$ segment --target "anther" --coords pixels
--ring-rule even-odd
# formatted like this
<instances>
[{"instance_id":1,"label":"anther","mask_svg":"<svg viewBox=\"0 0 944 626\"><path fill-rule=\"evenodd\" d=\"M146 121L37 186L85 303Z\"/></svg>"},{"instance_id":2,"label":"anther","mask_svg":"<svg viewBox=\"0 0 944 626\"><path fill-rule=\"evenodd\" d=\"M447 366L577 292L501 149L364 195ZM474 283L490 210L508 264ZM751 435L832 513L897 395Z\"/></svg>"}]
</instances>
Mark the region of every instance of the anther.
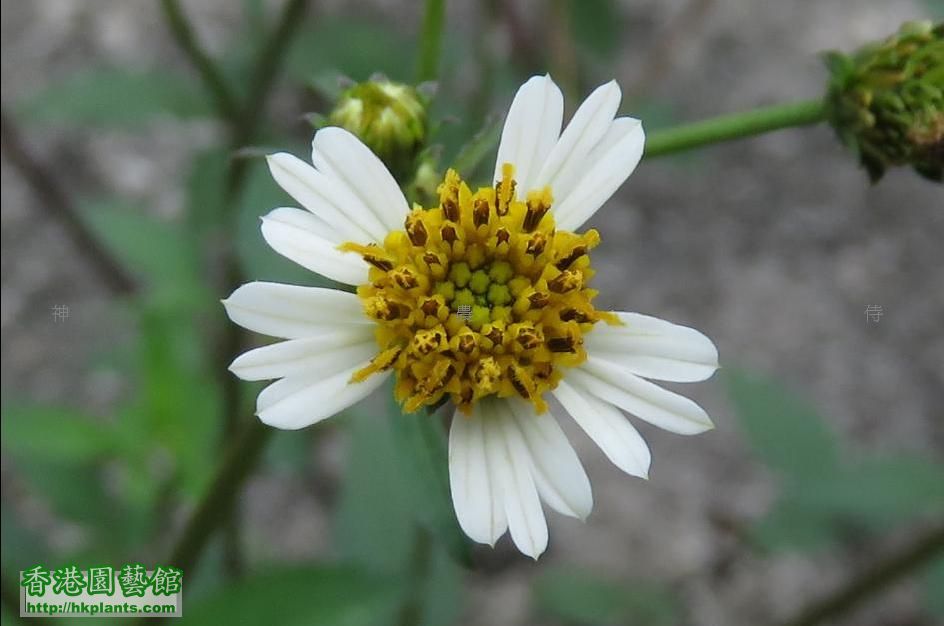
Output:
<instances>
[{"instance_id":1,"label":"anther","mask_svg":"<svg viewBox=\"0 0 944 626\"><path fill-rule=\"evenodd\" d=\"M543 337L539 330L529 325L519 327L517 333L516 340L524 349L528 350L536 348L543 343Z\"/></svg>"},{"instance_id":2,"label":"anther","mask_svg":"<svg viewBox=\"0 0 944 626\"><path fill-rule=\"evenodd\" d=\"M419 284L417 278L414 272L409 267L401 267L392 271L388 274L394 281L397 285L403 289L410 289L415 287Z\"/></svg>"},{"instance_id":3,"label":"anther","mask_svg":"<svg viewBox=\"0 0 944 626\"><path fill-rule=\"evenodd\" d=\"M406 217L405 228L412 245L421 247L426 245L428 238L428 232L422 218L415 214L411 214Z\"/></svg>"},{"instance_id":4,"label":"anther","mask_svg":"<svg viewBox=\"0 0 944 626\"><path fill-rule=\"evenodd\" d=\"M487 224L489 220L490 208L488 200L485 198L479 197L475 199L473 209L473 224L477 227Z\"/></svg>"},{"instance_id":5,"label":"anther","mask_svg":"<svg viewBox=\"0 0 944 626\"><path fill-rule=\"evenodd\" d=\"M553 292L561 294L572 291L581 287L582 279L581 273L570 270L565 270L555 278L548 282L548 288Z\"/></svg>"},{"instance_id":6,"label":"anther","mask_svg":"<svg viewBox=\"0 0 944 626\"><path fill-rule=\"evenodd\" d=\"M455 226L452 224L444 224L441 228L440 232L441 234L442 240L450 244L455 242L458 238L457 232Z\"/></svg>"},{"instance_id":7,"label":"anther","mask_svg":"<svg viewBox=\"0 0 944 626\"><path fill-rule=\"evenodd\" d=\"M537 227L541 220L548 211L550 207L543 196L537 197L533 196L528 198L527 203L527 211L523 221L522 228L525 232L531 232Z\"/></svg>"},{"instance_id":8,"label":"anther","mask_svg":"<svg viewBox=\"0 0 944 626\"><path fill-rule=\"evenodd\" d=\"M560 258L555 264L556 268L562 271L570 267L570 265L580 257L587 253L587 247L583 245L579 245L574 247L572 251L564 257Z\"/></svg>"},{"instance_id":9,"label":"anther","mask_svg":"<svg viewBox=\"0 0 944 626\"><path fill-rule=\"evenodd\" d=\"M595 321L593 317L586 312L572 307L561 309L559 316L562 321L575 321L579 323L586 323Z\"/></svg>"},{"instance_id":10,"label":"anther","mask_svg":"<svg viewBox=\"0 0 944 626\"><path fill-rule=\"evenodd\" d=\"M529 239L527 243L526 250L527 253L533 256L538 256L544 251L547 241L547 237L542 233L536 231Z\"/></svg>"},{"instance_id":11,"label":"anther","mask_svg":"<svg viewBox=\"0 0 944 626\"><path fill-rule=\"evenodd\" d=\"M567 335L565 336L548 338L546 342L548 348L551 352L560 353L576 353L576 339L571 335Z\"/></svg>"},{"instance_id":12,"label":"anther","mask_svg":"<svg viewBox=\"0 0 944 626\"><path fill-rule=\"evenodd\" d=\"M532 308L539 309L547 306L550 300L550 295L546 292L533 292L528 298Z\"/></svg>"}]
</instances>

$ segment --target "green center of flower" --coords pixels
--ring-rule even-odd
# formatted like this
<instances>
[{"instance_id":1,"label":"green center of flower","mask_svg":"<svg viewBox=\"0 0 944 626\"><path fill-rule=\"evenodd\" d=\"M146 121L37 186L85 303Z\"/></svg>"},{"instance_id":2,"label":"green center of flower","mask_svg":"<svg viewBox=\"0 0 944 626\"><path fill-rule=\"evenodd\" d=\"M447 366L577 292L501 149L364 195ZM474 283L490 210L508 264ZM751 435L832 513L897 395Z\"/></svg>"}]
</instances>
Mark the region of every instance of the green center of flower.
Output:
<instances>
[{"instance_id":1,"label":"green center of flower","mask_svg":"<svg viewBox=\"0 0 944 626\"><path fill-rule=\"evenodd\" d=\"M596 310L591 302L597 292L586 287L593 275L588 252L599 243L599 234L593 229L581 235L555 229L549 189L529 192L526 201L516 200L512 166L505 165L501 182L473 193L453 170L439 187L440 206L426 210L417 207L406 218L404 230L389 233L383 245L343 244L342 250L358 252L371 265L370 282L357 288L366 314L377 322L376 338L381 352L370 364L353 375L353 381L362 381L374 373L393 368L397 374L396 396L408 412L435 404L448 394L457 406L469 412L474 401L493 394L503 398L516 395L531 401L539 413L547 409L542 394L558 385L562 368L575 366L586 360L582 337L599 320L618 323L612 315Z\"/></svg>"}]
</instances>

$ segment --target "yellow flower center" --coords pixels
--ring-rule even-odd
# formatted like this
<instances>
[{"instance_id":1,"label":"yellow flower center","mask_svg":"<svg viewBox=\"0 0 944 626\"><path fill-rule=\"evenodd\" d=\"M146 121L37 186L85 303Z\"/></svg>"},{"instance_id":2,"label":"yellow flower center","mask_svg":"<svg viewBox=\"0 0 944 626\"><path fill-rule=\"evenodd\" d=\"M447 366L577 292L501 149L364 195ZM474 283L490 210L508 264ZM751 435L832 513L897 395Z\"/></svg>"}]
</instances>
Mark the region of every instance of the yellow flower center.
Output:
<instances>
[{"instance_id":1,"label":"yellow flower center","mask_svg":"<svg viewBox=\"0 0 944 626\"><path fill-rule=\"evenodd\" d=\"M491 395L507 397L516 395L531 401L539 413L547 409L543 394L557 386L563 367L574 367L586 359L582 337L598 320L619 323L614 315L594 309L591 302L597 292L587 287L593 275L588 253L601 239L595 229L581 235L555 229L549 188L530 192L524 202L516 200L512 165L504 165L502 181L473 193L452 169L438 189L440 206L426 210L416 205L406 219L404 230L390 232L382 245L342 244L341 250L358 252L370 265L369 282L357 288L367 315L378 323L376 338L381 351L368 366L354 374L351 381L362 381L377 372L393 368L398 376L394 394L408 412L437 403L448 394L456 405L468 413L476 400Z\"/></svg>"}]
</instances>

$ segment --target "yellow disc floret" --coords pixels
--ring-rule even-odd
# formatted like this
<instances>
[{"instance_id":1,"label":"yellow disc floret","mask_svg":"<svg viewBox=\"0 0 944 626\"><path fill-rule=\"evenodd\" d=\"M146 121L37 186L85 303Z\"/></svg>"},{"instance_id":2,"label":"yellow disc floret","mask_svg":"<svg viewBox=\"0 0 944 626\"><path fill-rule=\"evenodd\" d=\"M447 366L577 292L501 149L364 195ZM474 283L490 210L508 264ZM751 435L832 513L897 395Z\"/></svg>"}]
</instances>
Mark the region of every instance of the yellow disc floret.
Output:
<instances>
[{"instance_id":1,"label":"yellow disc floret","mask_svg":"<svg viewBox=\"0 0 944 626\"><path fill-rule=\"evenodd\" d=\"M377 323L376 338L381 351L369 365L354 374L352 381L361 381L375 373L393 368L397 377L395 395L408 412L437 403L447 395L467 413L478 399L491 395L502 397L519 396L532 402L539 413L547 408L542 394L556 387L564 368L578 365L586 359L582 336L601 320L618 324L614 315L595 309L591 302L597 293L587 287L593 275L588 252L600 242L595 229L582 234L556 230L551 210L552 200L550 189L531 191L524 202L517 200L512 165L505 164L501 181L473 193L452 169L439 187L439 206L426 210L416 205L406 219L403 231L391 231L382 245L343 244L340 249L359 253L371 267L368 282L357 289L367 315Z\"/></svg>"}]
</instances>

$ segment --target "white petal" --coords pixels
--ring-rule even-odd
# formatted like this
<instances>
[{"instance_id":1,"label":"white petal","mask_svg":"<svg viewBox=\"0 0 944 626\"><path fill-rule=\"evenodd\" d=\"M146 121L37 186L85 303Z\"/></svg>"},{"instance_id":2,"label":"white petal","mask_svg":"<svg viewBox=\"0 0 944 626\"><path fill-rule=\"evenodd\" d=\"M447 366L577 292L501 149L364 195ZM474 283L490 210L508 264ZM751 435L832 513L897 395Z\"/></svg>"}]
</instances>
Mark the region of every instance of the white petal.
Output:
<instances>
[{"instance_id":1,"label":"white petal","mask_svg":"<svg viewBox=\"0 0 944 626\"><path fill-rule=\"evenodd\" d=\"M244 380L265 380L297 375L306 373L314 377L328 376L372 358L378 351L371 326L363 326L340 330L316 337L283 341L248 351L235 359L228 369Z\"/></svg>"},{"instance_id":2,"label":"white petal","mask_svg":"<svg viewBox=\"0 0 944 626\"><path fill-rule=\"evenodd\" d=\"M493 469L489 465L485 446L484 421L478 404L472 416L467 416L460 411L455 412L450 429L449 440L449 468L450 484L454 506L460 526L466 534L476 542L493 545L507 528L507 521L497 487L492 479Z\"/></svg>"},{"instance_id":3,"label":"white petal","mask_svg":"<svg viewBox=\"0 0 944 626\"><path fill-rule=\"evenodd\" d=\"M252 282L241 286L227 299L222 302L231 320L249 330L271 336L292 339L319 335L340 328L374 323L363 313L361 302L356 295L333 289L298 286L266 282Z\"/></svg>"},{"instance_id":4,"label":"white petal","mask_svg":"<svg viewBox=\"0 0 944 626\"><path fill-rule=\"evenodd\" d=\"M616 408L561 380L553 392L562 405L578 424L616 466L628 474L647 479L651 458L650 452L644 440L626 417Z\"/></svg>"},{"instance_id":5,"label":"white petal","mask_svg":"<svg viewBox=\"0 0 944 626\"><path fill-rule=\"evenodd\" d=\"M261 230L266 241L275 251L309 270L345 284L358 285L368 281L368 267L365 261L356 253L340 251L331 231L326 236L323 221L310 212L292 208L277 208L262 218L263 222Z\"/></svg>"},{"instance_id":6,"label":"white petal","mask_svg":"<svg viewBox=\"0 0 944 626\"><path fill-rule=\"evenodd\" d=\"M528 191L533 188L531 184L560 135L563 113L563 94L549 76L534 76L522 85L517 92L506 118L497 155L494 180L499 181L502 176L502 166L508 162L515 166L515 176L519 198L525 198Z\"/></svg>"},{"instance_id":7,"label":"white petal","mask_svg":"<svg viewBox=\"0 0 944 626\"><path fill-rule=\"evenodd\" d=\"M320 171L344 181L383 226L387 232L402 229L409 209L407 202L395 179L380 159L355 136L343 128L329 127L317 131L312 142L312 161Z\"/></svg>"},{"instance_id":8,"label":"white petal","mask_svg":"<svg viewBox=\"0 0 944 626\"><path fill-rule=\"evenodd\" d=\"M713 428L713 424L705 411L690 399L662 388L637 376L625 368L604 361L600 361L590 356L584 364L567 372L568 381L575 386L648 422L663 429L679 434L697 434Z\"/></svg>"},{"instance_id":9,"label":"white petal","mask_svg":"<svg viewBox=\"0 0 944 626\"><path fill-rule=\"evenodd\" d=\"M697 330L653 317L635 313L617 312L616 314L625 325L613 326L603 323L595 325L592 331L585 336L585 346L589 354L599 359L618 364L642 377L675 382L694 382L708 379L718 369L718 351L710 339Z\"/></svg>"},{"instance_id":10,"label":"white petal","mask_svg":"<svg viewBox=\"0 0 944 626\"><path fill-rule=\"evenodd\" d=\"M587 157L579 180L574 181L573 187L563 196L555 190L555 219L559 228L574 231L587 221L613 194L632 173L642 157L645 139L642 123L636 119L624 117L614 120L606 135Z\"/></svg>"},{"instance_id":11,"label":"white petal","mask_svg":"<svg viewBox=\"0 0 944 626\"><path fill-rule=\"evenodd\" d=\"M548 541L548 529L536 486L531 473L532 461L527 447L504 400L491 400L493 414L484 420L486 444L489 462L495 469L495 478L500 488L512 540L521 552L536 560L546 549Z\"/></svg>"},{"instance_id":12,"label":"white petal","mask_svg":"<svg viewBox=\"0 0 944 626\"><path fill-rule=\"evenodd\" d=\"M364 398L381 385L391 375L391 371L374 374L363 382L351 383L350 379L353 373L367 365L369 361L365 361L327 377L322 377L303 374L282 379L263 390L257 399L257 413L262 422L274 427L284 429L298 429L318 422L332 416L349 407Z\"/></svg>"},{"instance_id":13,"label":"white petal","mask_svg":"<svg viewBox=\"0 0 944 626\"><path fill-rule=\"evenodd\" d=\"M599 87L590 94L578 109L548 156L532 184L532 188L542 188L549 184L556 204L558 198L565 198L587 170L586 159L592 148L597 145L610 127L619 106L621 95L620 89L614 80Z\"/></svg>"},{"instance_id":14,"label":"white petal","mask_svg":"<svg viewBox=\"0 0 944 626\"><path fill-rule=\"evenodd\" d=\"M295 156L285 153L278 153L266 157L273 178L282 188L305 208L332 226L336 232L347 240L364 243L371 242L381 243L388 231L355 194L348 188L346 183L316 169Z\"/></svg>"},{"instance_id":15,"label":"white petal","mask_svg":"<svg viewBox=\"0 0 944 626\"><path fill-rule=\"evenodd\" d=\"M562 514L585 519L592 510L593 500L590 482L576 453L553 415L548 411L538 416L530 403L513 399L508 399L515 423L523 436L533 463L532 473L541 498L550 506Z\"/></svg>"}]
</instances>

